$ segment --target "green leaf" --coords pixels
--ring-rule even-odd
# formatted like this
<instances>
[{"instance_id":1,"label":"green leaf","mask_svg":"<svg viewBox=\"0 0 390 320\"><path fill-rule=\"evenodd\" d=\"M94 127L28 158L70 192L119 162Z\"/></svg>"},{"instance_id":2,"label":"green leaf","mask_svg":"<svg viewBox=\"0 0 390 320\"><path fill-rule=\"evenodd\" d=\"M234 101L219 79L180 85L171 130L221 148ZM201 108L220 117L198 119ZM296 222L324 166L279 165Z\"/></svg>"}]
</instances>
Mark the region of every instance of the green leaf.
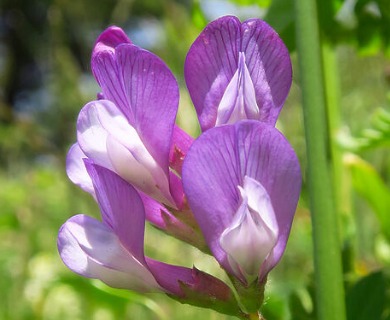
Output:
<instances>
[{"instance_id":1,"label":"green leaf","mask_svg":"<svg viewBox=\"0 0 390 320\"><path fill-rule=\"evenodd\" d=\"M378 109L374 114L371 123L371 128L362 132L363 139L365 139L366 147L375 147L385 145L390 145L390 112L384 109Z\"/></svg>"},{"instance_id":2,"label":"green leaf","mask_svg":"<svg viewBox=\"0 0 390 320\"><path fill-rule=\"evenodd\" d=\"M345 148L351 151L358 152L379 147L390 146L390 112L385 109L381 108L374 113L370 122L370 127L363 130L358 137L340 136L340 144Z\"/></svg>"},{"instance_id":3,"label":"green leaf","mask_svg":"<svg viewBox=\"0 0 390 320\"><path fill-rule=\"evenodd\" d=\"M346 299L347 311L347 320L381 320L385 309L386 295L386 284L385 286L386 279L382 271L378 271L370 274L367 276L359 280L347 293Z\"/></svg>"},{"instance_id":4,"label":"green leaf","mask_svg":"<svg viewBox=\"0 0 390 320\"><path fill-rule=\"evenodd\" d=\"M361 197L365 199L375 213L380 224L383 233L389 242L390 240L390 190L386 185L375 169L368 163L356 155L349 155L346 160L347 165L349 168L351 173L353 186L360 195Z\"/></svg>"}]
</instances>

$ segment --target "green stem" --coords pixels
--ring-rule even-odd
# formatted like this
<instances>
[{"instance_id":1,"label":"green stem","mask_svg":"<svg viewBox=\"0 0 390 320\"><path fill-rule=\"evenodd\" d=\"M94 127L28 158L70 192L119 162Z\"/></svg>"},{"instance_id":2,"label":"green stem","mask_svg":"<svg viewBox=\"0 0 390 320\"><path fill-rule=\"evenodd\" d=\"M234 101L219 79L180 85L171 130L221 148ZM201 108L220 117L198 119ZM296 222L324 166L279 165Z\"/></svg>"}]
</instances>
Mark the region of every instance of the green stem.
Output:
<instances>
[{"instance_id":1,"label":"green stem","mask_svg":"<svg viewBox=\"0 0 390 320\"><path fill-rule=\"evenodd\" d=\"M327 122L329 133L329 143L333 184L336 213L343 232L340 232L340 236L343 241L343 263L344 275L353 272L354 242L355 234L351 205L351 198L350 179L347 171L343 163L344 152L336 140L341 128L340 99L340 89L337 61L337 57L334 48L330 43L323 41L321 46L322 48L322 62L324 74L327 117Z\"/></svg>"},{"instance_id":2,"label":"green stem","mask_svg":"<svg viewBox=\"0 0 390 320\"><path fill-rule=\"evenodd\" d=\"M337 225L337 216L334 206L331 174L327 159L327 147L326 108L321 59L321 47L318 26L316 4L314 0L295 0L298 52L301 81L308 165L308 179L313 231L317 310L319 320L345 320L345 309L342 270L339 237Z\"/></svg>"},{"instance_id":3,"label":"green stem","mask_svg":"<svg viewBox=\"0 0 390 320\"><path fill-rule=\"evenodd\" d=\"M343 200L342 195L342 179L343 175L342 164L342 153L336 142L336 138L340 125L339 91L339 83L337 75L336 59L333 47L328 43L323 40L321 44L322 54L322 62L324 77L324 81L327 121L327 126L329 134L329 143L331 167L332 173L335 204L336 211L339 215L343 210L341 209Z\"/></svg>"}]
</instances>

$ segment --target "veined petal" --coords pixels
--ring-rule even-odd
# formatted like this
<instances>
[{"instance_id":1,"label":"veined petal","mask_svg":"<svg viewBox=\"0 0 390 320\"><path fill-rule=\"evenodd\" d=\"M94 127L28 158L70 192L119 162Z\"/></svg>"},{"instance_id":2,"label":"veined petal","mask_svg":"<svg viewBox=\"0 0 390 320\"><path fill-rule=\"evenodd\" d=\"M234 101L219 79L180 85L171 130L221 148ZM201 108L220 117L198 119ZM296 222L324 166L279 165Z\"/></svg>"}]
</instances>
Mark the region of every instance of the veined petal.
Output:
<instances>
[{"instance_id":1,"label":"veined petal","mask_svg":"<svg viewBox=\"0 0 390 320\"><path fill-rule=\"evenodd\" d=\"M92 180L100 209L102 214L103 222L113 230L124 247L140 262L144 264L144 239L145 217L144 207L141 199L138 193L134 188L115 173L105 168L86 161L86 167Z\"/></svg>"},{"instance_id":2,"label":"veined petal","mask_svg":"<svg viewBox=\"0 0 390 320\"><path fill-rule=\"evenodd\" d=\"M220 243L222 247L228 255L229 262L239 279L243 275L249 284L258 277L261 266L272 250L276 243L278 235L278 227L275 218L275 214L269 197L267 192L259 182L246 176L244 178L244 187L238 186L242 199L239 207L233 218L231 225L225 229L220 238Z\"/></svg>"},{"instance_id":3,"label":"veined petal","mask_svg":"<svg viewBox=\"0 0 390 320\"><path fill-rule=\"evenodd\" d=\"M176 207L171 206L171 208L181 210L183 206L185 198L181 179L175 172L171 171L170 172L169 177L169 181L170 191L175 204L176 204Z\"/></svg>"},{"instance_id":4,"label":"veined petal","mask_svg":"<svg viewBox=\"0 0 390 320\"><path fill-rule=\"evenodd\" d=\"M92 67L106 99L113 101L125 116L131 125L137 132L147 149L163 170L168 175L168 159L174 125L178 106L179 92L177 82L168 68L157 56L132 44L124 43L116 45L115 50L101 51L92 58Z\"/></svg>"},{"instance_id":5,"label":"veined petal","mask_svg":"<svg viewBox=\"0 0 390 320\"><path fill-rule=\"evenodd\" d=\"M151 223L156 227L160 229L165 230L166 228L166 223L164 217L164 216L168 216L172 219L176 219L166 208L164 205L145 194L141 192L140 191L140 196L144 204L146 220L147 220Z\"/></svg>"},{"instance_id":6,"label":"veined petal","mask_svg":"<svg viewBox=\"0 0 390 320\"><path fill-rule=\"evenodd\" d=\"M167 264L147 257L146 260L149 267L155 278L160 284L163 288L179 297L184 295L183 291L182 291L180 286L180 282L190 282L192 279L192 270L188 268Z\"/></svg>"},{"instance_id":7,"label":"veined petal","mask_svg":"<svg viewBox=\"0 0 390 320\"><path fill-rule=\"evenodd\" d=\"M94 46L92 53L92 59L100 52L109 51L114 52L117 46L123 43L131 43L130 39L127 36L122 29L116 26L112 26L104 30L97 39Z\"/></svg>"},{"instance_id":8,"label":"veined petal","mask_svg":"<svg viewBox=\"0 0 390 320\"><path fill-rule=\"evenodd\" d=\"M301 188L301 174L299 162L295 153L290 144L280 132L272 126L260 123L254 125L252 121L245 121L240 125L236 125L238 151L240 149L241 177L247 176L259 181L269 195L274 210L279 232L277 242L271 253L262 266L259 279L263 279L267 274L279 261L285 249L299 197Z\"/></svg>"},{"instance_id":9,"label":"veined petal","mask_svg":"<svg viewBox=\"0 0 390 320\"><path fill-rule=\"evenodd\" d=\"M58 237L58 249L61 257L66 266L76 273L86 277L99 279L110 286L117 288L121 288L144 292L157 291L162 290L146 266L139 261L124 248L116 235L109 227L95 219L84 215L78 215L71 218L61 227Z\"/></svg>"},{"instance_id":10,"label":"veined petal","mask_svg":"<svg viewBox=\"0 0 390 320\"><path fill-rule=\"evenodd\" d=\"M138 188L156 199L174 207L174 201L170 195L168 178L162 169L146 148L135 129L130 125L124 116L111 101L105 100L99 100L88 104L81 110L78 122L78 140L80 145L83 150L95 163L107 168L118 173L123 178Z\"/></svg>"},{"instance_id":11,"label":"veined petal","mask_svg":"<svg viewBox=\"0 0 390 320\"><path fill-rule=\"evenodd\" d=\"M213 254L222 266L232 274L236 274L235 270L230 265L226 251L221 247L220 238L224 231L231 227L242 202L242 196L239 190L238 186L245 190L248 198L247 208L259 212L264 223L273 231L278 230L278 236L275 245L261 266L258 280L262 280L281 258L285 248L300 192L301 176L298 160L292 148L280 132L271 125L253 120L245 120L230 126L222 126L211 129L200 136L193 144L185 159L183 167L183 185L189 204L211 250ZM254 193L261 193L261 187L245 187L244 181L249 178L253 179L264 188L270 199L269 207L265 205L267 201L262 202L253 200L259 198ZM274 212L276 227L272 221L272 214L262 215L270 210L271 204ZM240 279L245 282L245 278Z\"/></svg>"},{"instance_id":12,"label":"veined petal","mask_svg":"<svg viewBox=\"0 0 390 320\"><path fill-rule=\"evenodd\" d=\"M78 143L82 151L86 156L94 161L94 163L107 168L113 170L113 167L107 153L107 141L108 133L101 123L100 113L111 113L112 118L121 116L121 113L112 104L112 103L106 100L91 101L83 107L79 114L77 121L77 137Z\"/></svg>"},{"instance_id":13,"label":"veined petal","mask_svg":"<svg viewBox=\"0 0 390 320\"><path fill-rule=\"evenodd\" d=\"M153 198L166 204L172 207L176 207L174 201L169 192L169 185L168 180L163 171L154 160L143 145L139 139L135 139L131 140L132 146L126 146L117 141L116 138L110 135L107 140L107 152L115 170L118 174L139 189Z\"/></svg>"},{"instance_id":14,"label":"veined petal","mask_svg":"<svg viewBox=\"0 0 390 320\"><path fill-rule=\"evenodd\" d=\"M292 81L292 71L288 50L274 30L263 21L256 19L251 19L241 23L236 17L225 16L210 23L195 41L188 52L185 64L185 79L203 131L220 124L232 122L234 118L245 119L257 119L274 125L286 98ZM232 105L239 108L243 103L237 103L237 97L246 97L250 100L243 104L248 106L245 114L239 111L235 111L235 115L231 120L230 116ZM244 75L245 79L240 89L239 80ZM253 102L253 91L255 96L256 106ZM258 105L258 113L253 113ZM245 93L245 95L240 95L240 90ZM247 74L251 81L247 80Z\"/></svg>"},{"instance_id":15,"label":"veined petal","mask_svg":"<svg viewBox=\"0 0 390 320\"><path fill-rule=\"evenodd\" d=\"M144 214L142 202L135 189L110 170L93 164L87 159L85 163L94 185L98 202L102 212L103 222L84 215L77 215L68 220L60 229L58 239L58 247L61 257L66 265L75 272L86 277L99 279L112 287L129 289L142 292L161 291L174 295L182 301L196 305L202 305L206 300L211 307L220 308L222 305L224 310L238 311L230 288L220 280L197 270L168 264L144 257L143 252ZM228 308L233 303L232 307Z\"/></svg>"},{"instance_id":16,"label":"veined petal","mask_svg":"<svg viewBox=\"0 0 390 320\"><path fill-rule=\"evenodd\" d=\"M238 68L228 85L219 105L217 109L217 113L216 126L233 123L243 119L253 119L258 120L260 116L259 108L256 101L254 86L252 80L245 62L245 55L243 52L239 52Z\"/></svg>"},{"instance_id":17,"label":"veined petal","mask_svg":"<svg viewBox=\"0 0 390 320\"><path fill-rule=\"evenodd\" d=\"M292 81L292 68L290 56L287 48L277 33L264 21L257 19L250 19L242 23L241 28L241 50L246 54L246 63L253 82L256 95L256 100L260 108L260 120L268 123L274 126L289 92Z\"/></svg>"},{"instance_id":18,"label":"veined petal","mask_svg":"<svg viewBox=\"0 0 390 320\"><path fill-rule=\"evenodd\" d=\"M178 217L167 209L164 205L141 193L140 195L144 204L146 219L156 227L168 234L199 249L200 251L208 252L208 248L203 237L196 226L192 223L194 220L192 213L189 213L183 210L179 212Z\"/></svg>"},{"instance_id":19,"label":"veined petal","mask_svg":"<svg viewBox=\"0 0 390 320\"><path fill-rule=\"evenodd\" d=\"M239 40L240 34L239 22L237 18L233 17L223 17L208 24L189 49L186 59L184 69L185 80L192 100L196 109L202 131L209 129L215 125L217 113L217 107L220 103L223 95L237 68L238 53L240 49L240 44Z\"/></svg>"},{"instance_id":20,"label":"veined petal","mask_svg":"<svg viewBox=\"0 0 390 320\"><path fill-rule=\"evenodd\" d=\"M184 161L182 174L183 186L190 207L209 246L212 253L217 260L229 273L235 274L227 259L227 255L220 245L219 238L226 228L230 225L233 214L237 210L240 199L240 194L237 187L241 182L241 178L238 155L234 147L234 133L231 133L230 126L221 126L204 133L194 141Z\"/></svg>"},{"instance_id":21,"label":"veined petal","mask_svg":"<svg viewBox=\"0 0 390 320\"><path fill-rule=\"evenodd\" d=\"M89 193L95 197L95 194L93 186L92 181L86 169L83 159L88 158L81 149L77 142L71 146L68 152L66 160L66 171L68 176L71 181L85 191Z\"/></svg>"},{"instance_id":22,"label":"veined petal","mask_svg":"<svg viewBox=\"0 0 390 320\"><path fill-rule=\"evenodd\" d=\"M268 193L261 183L254 179L248 176L244 176L243 188L239 187L241 195L247 197L247 206L252 212L256 212L259 217L264 225L271 230L274 234L278 234L278 227L276 218L272 204Z\"/></svg>"},{"instance_id":23,"label":"veined petal","mask_svg":"<svg viewBox=\"0 0 390 320\"><path fill-rule=\"evenodd\" d=\"M117 76L120 71L115 61L115 55L116 47L122 44L131 44L130 40L121 28L115 26L111 26L101 33L96 42L92 52L91 63L91 68L94 76L99 85L104 91L98 94L98 99L104 98L105 99L110 99L111 95L115 97L114 101L118 106L118 102L121 102L121 105L126 105L124 90ZM105 56L104 63L105 69L97 68L96 65L96 61L101 61L101 55ZM106 96L107 92L109 92L110 96Z\"/></svg>"}]
</instances>

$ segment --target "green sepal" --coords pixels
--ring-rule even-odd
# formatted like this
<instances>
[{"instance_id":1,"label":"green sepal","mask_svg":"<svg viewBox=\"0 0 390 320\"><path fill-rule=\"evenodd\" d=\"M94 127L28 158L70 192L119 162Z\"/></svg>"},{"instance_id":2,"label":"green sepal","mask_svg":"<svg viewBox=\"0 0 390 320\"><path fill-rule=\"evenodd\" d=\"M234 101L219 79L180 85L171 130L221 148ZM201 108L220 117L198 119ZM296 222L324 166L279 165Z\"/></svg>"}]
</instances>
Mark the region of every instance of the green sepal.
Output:
<instances>
[{"instance_id":1,"label":"green sepal","mask_svg":"<svg viewBox=\"0 0 390 320\"><path fill-rule=\"evenodd\" d=\"M251 314L259 311L264 301L264 294L265 286L267 279L263 279L263 281L259 281L257 277L251 284L244 284L239 280L231 276L230 278L236 290L238 296L240 300L240 303L245 313Z\"/></svg>"}]
</instances>

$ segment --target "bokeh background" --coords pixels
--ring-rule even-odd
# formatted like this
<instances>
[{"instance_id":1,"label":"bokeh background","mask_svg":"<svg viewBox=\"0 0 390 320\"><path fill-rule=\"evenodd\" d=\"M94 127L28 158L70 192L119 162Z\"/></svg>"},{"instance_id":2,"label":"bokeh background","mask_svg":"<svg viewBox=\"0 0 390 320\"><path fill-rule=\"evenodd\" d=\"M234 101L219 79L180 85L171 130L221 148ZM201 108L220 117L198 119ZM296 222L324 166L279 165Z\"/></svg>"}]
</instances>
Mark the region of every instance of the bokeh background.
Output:
<instances>
[{"instance_id":1,"label":"bokeh background","mask_svg":"<svg viewBox=\"0 0 390 320\"><path fill-rule=\"evenodd\" d=\"M0 320L43 319L92 319L96 320L127 319L223 319L229 318L207 310L180 304L160 294L146 295L111 289L96 281L82 278L74 274L63 265L57 253L56 238L58 228L73 214L84 213L98 217L99 211L93 200L70 182L65 174L65 158L67 150L75 140L75 125L78 112L85 103L94 99L99 89L91 74L89 58L95 39L107 26L115 24L123 28L134 43L159 55L173 71L181 87L181 98L178 123L195 137L199 134L196 117L184 83L183 66L188 48L207 22L227 13L237 15L242 19L256 17L266 19L280 34L290 49L294 71L294 79L290 95L277 125L295 148L305 173L305 146L295 43L293 0L78 0L1 0L0 8ZM337 130L329 134L331 142L336 145L340 162L335 174L343 253L348 319L390 320L389 288L390 246L390 7L389 0L331 0L320 5L321 34L335 63L332 70L337 116ZM315 303L313 295L313 260L310 217L305 181L286 253L280 264L270 275L263 312L269 319L314 319ZM146 253L167 262L196 267L223 277L223 273L211 258L147 226L146 239Z\"/></svg>"}]
</instances>

